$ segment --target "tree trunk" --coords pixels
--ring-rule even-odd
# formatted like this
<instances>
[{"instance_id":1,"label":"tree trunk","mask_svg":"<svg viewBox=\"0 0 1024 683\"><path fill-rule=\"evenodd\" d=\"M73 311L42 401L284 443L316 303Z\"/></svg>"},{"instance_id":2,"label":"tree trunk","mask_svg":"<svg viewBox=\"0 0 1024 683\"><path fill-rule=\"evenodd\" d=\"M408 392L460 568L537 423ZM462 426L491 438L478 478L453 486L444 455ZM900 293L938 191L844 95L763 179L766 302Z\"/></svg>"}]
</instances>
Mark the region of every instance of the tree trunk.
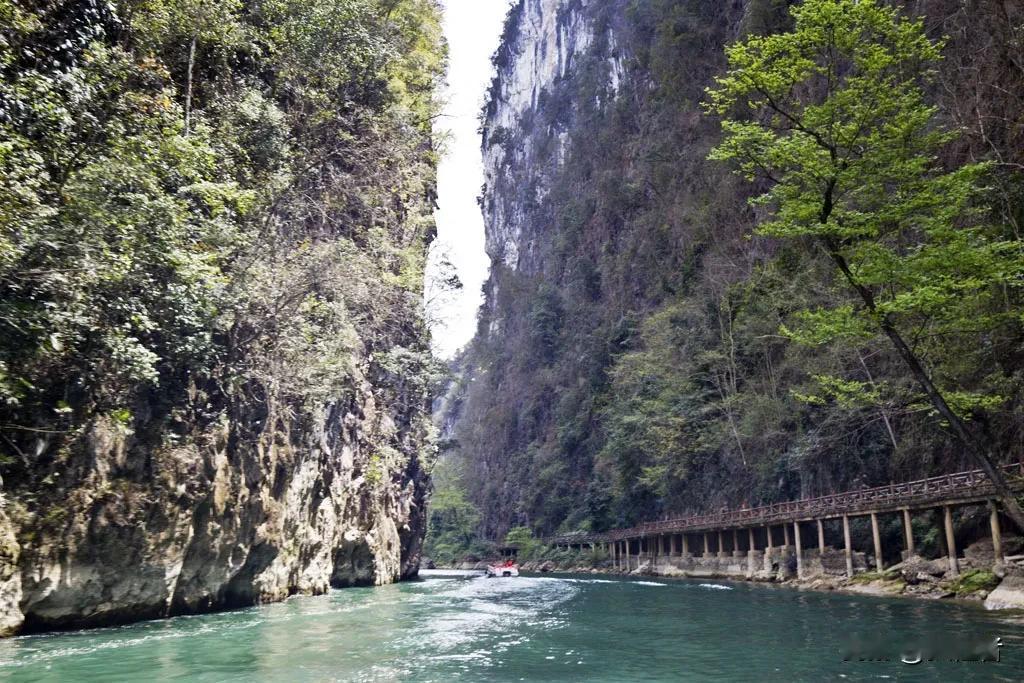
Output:
<instances>
[{"instance_id":1,"label":"tree trunk","mask_svg":"<svg viewBox=\"0 0 1024 683\"><path fill-rule=\"evenodd\" d=\"M879 413L883 421L888 433L895 452L899 450L898 442L886 408L880 408ZM877 386L862 354L858 350L858 359L866 374L866 375L873 388Z\"/></svg>"},{"instance_id":2,"label":"tree trunk","mask_svg":"<svg viewBox=\"0 0 1024 683\"><path fill-rule=\"evenodd\" d=\"M951 408L917 356L902 337L888 316L883 315L878 318L882 330L890 340L915 379L941 417L946 420L955 436L966 448L971 457L990 480L1006 513L1020 530L1024 532L1024 511L1021 507L996 462L996 458L967 425ZM877 316L878 312L872 292L858 282L835 243L826 240L826 247L831 258L844 275L848 282L859 294L870 312Z\"/></svg>"},{"instance_id":3,"label":"tree trunk","mask_svg":"<svg viewBox=\"0 0 1024 683\"><path fill-rule=\"evenodd\" d=\"M191 113L193 86L193 76L197 43L197 36L193 36L190 45L187 73L187 82L185 106L185 122L184 135L189 137L191 124Z\"/></svg>"}]
</instances>

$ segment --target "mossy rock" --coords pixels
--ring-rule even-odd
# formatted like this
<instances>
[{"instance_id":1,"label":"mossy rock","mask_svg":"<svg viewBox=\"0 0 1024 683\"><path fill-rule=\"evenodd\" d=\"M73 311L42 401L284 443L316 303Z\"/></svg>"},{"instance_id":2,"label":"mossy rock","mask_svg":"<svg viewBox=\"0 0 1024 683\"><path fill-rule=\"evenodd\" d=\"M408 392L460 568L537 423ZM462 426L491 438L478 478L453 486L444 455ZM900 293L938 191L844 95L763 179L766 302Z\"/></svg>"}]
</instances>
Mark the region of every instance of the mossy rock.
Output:
<instances>
[{"instance_id":1,"label":"mossy rock","mask_svg":"<svg viewBox=\"0 0 1024 683\"><path fill-rule=\"evenodd\" d=\"M1001 580L990 571L979 569L972 569L964 572L954 580L944 583L942 586L959 597L964 597L980 592L987 593L995 589Z\"/></svg>"},{"instance_id":2,"label":"mossy rock","mask_svg":"<svg viewBox=\"0 0 1024 683\"><path fill-rule=\"evenodd\" d=\"M866 584L873 583L877 581L890 582L902 581L901 576L896 572L882 571L884 572L866 572L855 575L850 579L851 583L862 584Z\"/></svg>"}]
</instances>

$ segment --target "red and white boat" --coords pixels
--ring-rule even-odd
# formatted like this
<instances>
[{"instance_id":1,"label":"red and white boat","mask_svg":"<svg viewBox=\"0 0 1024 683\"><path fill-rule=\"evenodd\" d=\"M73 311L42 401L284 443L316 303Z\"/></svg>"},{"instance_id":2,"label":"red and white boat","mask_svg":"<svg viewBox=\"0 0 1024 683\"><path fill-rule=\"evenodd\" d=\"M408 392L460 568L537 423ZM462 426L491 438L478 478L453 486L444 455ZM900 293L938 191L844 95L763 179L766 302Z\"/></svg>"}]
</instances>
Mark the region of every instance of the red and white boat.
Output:
<instances>
[{"instance_id":1,"label":"red and white boat","mask_svg":"<svg viewBox=\"0 0 1024 683\"><path fill-rule=\"evenodd\" d=\"M519 572L518 565L513 562L507 562L503 563L487 565L486 570L486 577L515 577L519 576Z\"/></svg>"}]
</instances>

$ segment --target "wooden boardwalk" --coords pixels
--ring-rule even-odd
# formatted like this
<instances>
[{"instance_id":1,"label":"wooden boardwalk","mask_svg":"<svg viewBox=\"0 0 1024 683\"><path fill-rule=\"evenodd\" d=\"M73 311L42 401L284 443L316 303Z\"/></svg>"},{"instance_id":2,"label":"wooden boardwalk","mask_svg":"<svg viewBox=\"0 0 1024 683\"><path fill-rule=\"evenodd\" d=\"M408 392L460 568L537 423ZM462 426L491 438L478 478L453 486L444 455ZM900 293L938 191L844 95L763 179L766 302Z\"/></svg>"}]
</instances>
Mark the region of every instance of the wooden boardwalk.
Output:
<instances>
[{"instance_id":1,"label":"wooden boardwalk","mask_svg":"<svg viewBox=\"0 0 1024 683\"><path fill-rule=\"evenodd\" d=\"M981 470L972 470L909 482L845 492L824 496L763 506L681 517L646 523L633 527L594 534L578 533L547 538L546 542L551 545L578 547L602 545L617 551L621 544L628 556L631 541L642 542L644 550L658 551L653 546L661 547L663 537L670 537L675 548L675 535L681 536L685 545L685 535L693 533L704 534L707 548L707 533L729 531L750 530L749 550L755 550L753 529L766 528L769 550L772 525L783 525L789 546L789 527L793 526L799 547L800 523L825 520L842 518L848 534L848 519L853 517L870 515L874 529L876 552L880 555L877 526L879 514L902 513L907 529L907 550L913 552L913 538L910 532L910 512L940 507L945 510L947 540L952 541L951 508L990 501L995 498L995 491L989 480ZM1014 491L1024 492L1024 462L1002 467L1008 482ZM998 516L993 505L992 517L994 540L998 537ZM847 537L847 551L849 555L849 541Z\"/></svg>"}]
</instances>

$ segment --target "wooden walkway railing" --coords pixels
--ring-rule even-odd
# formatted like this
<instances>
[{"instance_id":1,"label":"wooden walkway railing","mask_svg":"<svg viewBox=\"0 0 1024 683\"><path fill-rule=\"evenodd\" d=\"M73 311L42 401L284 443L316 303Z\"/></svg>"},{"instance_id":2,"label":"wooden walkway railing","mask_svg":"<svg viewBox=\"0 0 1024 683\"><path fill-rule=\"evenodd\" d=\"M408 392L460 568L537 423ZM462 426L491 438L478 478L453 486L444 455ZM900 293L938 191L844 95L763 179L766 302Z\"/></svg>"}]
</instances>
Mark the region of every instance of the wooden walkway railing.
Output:
<instances>
[{"instance_id":1,"label":"wooden walkway railing","mask_svg":"<svg viewBox=\"0 0 1024 683\"><path fill-rule=\"evenodd\" d=\"M985 474L979 469L909 482L859 490L747 509L731 510L646 523L627 529L619 529L599 534L570 534L545 539L550 544L600 543L663 534L722 530L854 515L895 512L905 508L918 509L948 504L962 504L985 500L994 496L994 488ZM1024 491L1024 462L1001 468L1014 491Z\"/></svg>"}]
</instances>

